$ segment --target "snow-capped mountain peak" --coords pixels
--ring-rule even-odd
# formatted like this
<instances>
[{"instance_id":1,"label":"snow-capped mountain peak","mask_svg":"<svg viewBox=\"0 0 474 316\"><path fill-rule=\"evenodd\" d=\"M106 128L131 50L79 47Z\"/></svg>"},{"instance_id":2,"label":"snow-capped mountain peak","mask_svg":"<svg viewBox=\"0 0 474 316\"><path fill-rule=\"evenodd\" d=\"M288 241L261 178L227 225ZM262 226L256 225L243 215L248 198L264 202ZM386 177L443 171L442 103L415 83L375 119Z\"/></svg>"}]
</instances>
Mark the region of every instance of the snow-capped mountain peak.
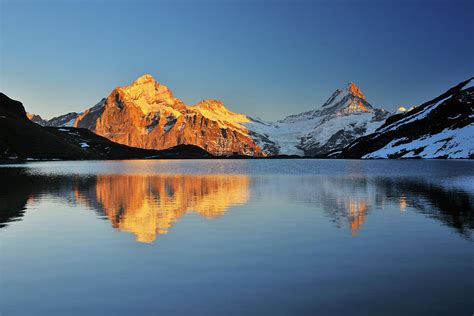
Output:
<instances>
[{"instance_id":1,"label":"snow-capped mountain peak","mask_svg":"<svg viewBox=\"0 0 474 316\"><path fill-rule=\"evenodd\" d=\"M156 82L156 81L152 75L148 74L144 74L135 80L132 84L132 86L141 85L148 83L152 83L155 84Z\"/></svg>"},{"instance_id":2,"label":"snow-capped mountain peak","mask_svg":"<svg viewBox=\"0 0 474 316\"><path fill-rule=\"evenodd\" d=\"M295 154L311 156L323 154L341 149L356 138L371 132L380 126L389 114L387 111L375 108L366 101L365 96L357 86L351 82L341 89L337 89L323 105L315 110L289 116L279 121L269 124L265 124L255 120L245 125L256 135L263 135L260 142L263 147L268 148L280 154Z\"/></svg>"},{"instance_id":3,"label":"snow-capped mountain peak","mask_svg":"<svg viewBox=\"0 0 474 316\"><path fill-rule=\"evenodd\" d=\"M112 93L116 92L123 96L124 101L132 103L140 108L143 113L147 114L151 112L158 112L164 108L173 108L180 107L181 103L179 100L174 97L170 89L166 86L159 83L149 74L145 74L134 81L131 85L118 88Z\"/></svg>"},{"instance_id":4,"label":"snow-capped mountain peak","mask_svg":"<svg viewBox=\"0 0 474 316\"><path fill-rule=\"evenodd\" d=\"M315 110L315 114L323 114L325 115L331 112L338 115L343 115L348 113L361 112L373 112L374 108L366 101L365 96L359 88L352 82L350 82L342 89L337 89L321 107L321 109Z\"/></svg>"}]
</instances>

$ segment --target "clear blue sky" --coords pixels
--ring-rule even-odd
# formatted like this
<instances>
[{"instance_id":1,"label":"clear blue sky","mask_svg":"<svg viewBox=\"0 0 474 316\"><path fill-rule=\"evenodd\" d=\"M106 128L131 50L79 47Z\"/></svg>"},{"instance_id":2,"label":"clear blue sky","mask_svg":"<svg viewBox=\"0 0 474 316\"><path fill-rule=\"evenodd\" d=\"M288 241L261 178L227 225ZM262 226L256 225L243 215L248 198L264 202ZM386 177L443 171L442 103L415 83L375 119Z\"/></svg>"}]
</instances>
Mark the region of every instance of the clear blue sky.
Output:
<instances>
[{"instance_id":1,"label":"clear blue sky","mask_svg":"<svg viewBox=\"0 0 474 316\"><path fill-rule=\"evenodd\" d=\"M474 0L418 1L345 1L341 0L311 1L232 0L210 1L53 1L1 0L1 40L0 91L23 102L27 110L48 117L72 111L82 111L110 93L114 87L129 84L138 76L148 73L171 88L175 95L189 105L206 98L222 99L229 109L270 120L319 107L336 88L352 80L358 85L373 105L393 110L402 105L409 106L425 101L474 74Z\"/></svg>"}]
</instances>

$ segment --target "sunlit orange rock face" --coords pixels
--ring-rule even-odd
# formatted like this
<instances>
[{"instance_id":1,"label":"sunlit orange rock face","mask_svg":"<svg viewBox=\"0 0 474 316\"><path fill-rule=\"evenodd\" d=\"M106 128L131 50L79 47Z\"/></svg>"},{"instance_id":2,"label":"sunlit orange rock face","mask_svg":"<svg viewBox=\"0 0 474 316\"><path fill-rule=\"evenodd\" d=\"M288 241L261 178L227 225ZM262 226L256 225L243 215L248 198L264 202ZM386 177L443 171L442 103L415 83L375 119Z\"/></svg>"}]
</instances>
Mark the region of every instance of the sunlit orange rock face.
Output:
<instances>
[{"instance_id":1,"label":"sunlit orange rock face","mask_svg":"<svg viewBox=\"0 0 474 316\"><path fill-rule=\"evenodd\" d=\"M340 113L343 114L359 112L369 112L374 110L370 107L370 109L365 98L365 96L359 88L351 81L345 88L349 94L348 93L349 98L345 107Z\"/></svg>"},{"instance_id":2,"label":"sunlit orange rock face","mask_svg":"<svg viewBox=\"0 0 474 316\"><path fill-rule=\"evenodd\" d=\"M32 113L26 112L28 119L38 124L42 125L46 124L46 121L40 116Z\"/></svg>"},{"instance_id":3,"label":"sunlit orange rock face","mask_svg":"<svg viewBox=\"0 0 474 316\"><path fill-rule=\"evenodd\" d=\"M352 94L360 98L365 100L365 96L359 88L352 82L350 82L347 87L348 91Z\"/></svg>"},{"instance_id":4,"label":"sunlit orange rock face","mask_svg":"<svg viewBox=\"0 0 474 316\"><path fill-rule=\"evenodd\" d=\"M247 176L212 175L204 176L190 175L156 176L132 175L105 175L97 177L95 193L96 199L102 210L114 227L122 231L135 234L137 241L149 243L155 240L158 235L166 233L176 221L188 212L194 212L206 218L215 218L223 215L230 206L247 203L249 196L249 180Z\"/></svg>"},{"instance_id":5,"label":"sunlit orange rock face","mask_svg":"<svg viewBox=\"0 0 474 316\"><path fill-rule=\"evenodd\" d=\"M228 111L222 102L215 100L205 100L193 106L187 106L173 95L167 87L158 83L151 75L144 75L136 80L132 85L114 89L112 93L97 105L80 115L74 123L74 127L84 127L113 141L131 146L152 149L163 149L182 144L190 144L199 146L211 153L217 155L241 154L256 156L263 156L262 150L249 135L249 131L240 123L248 122L247 116Z\"/></svg>"}]
</instances>

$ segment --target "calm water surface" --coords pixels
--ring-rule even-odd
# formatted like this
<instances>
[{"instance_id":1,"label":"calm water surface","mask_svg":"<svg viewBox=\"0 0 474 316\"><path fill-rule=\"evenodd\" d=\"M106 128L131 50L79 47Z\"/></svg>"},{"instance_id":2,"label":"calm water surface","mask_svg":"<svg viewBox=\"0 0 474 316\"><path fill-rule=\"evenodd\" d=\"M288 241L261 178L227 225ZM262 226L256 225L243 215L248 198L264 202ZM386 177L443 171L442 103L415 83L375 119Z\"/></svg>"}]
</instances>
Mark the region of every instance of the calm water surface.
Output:
<instances>
[{"instance_id":1,"label":"calm water surface","mask_svg":"<svg viewBox=\"0 0 474 316\"><path fill-rule=\"evenodd\" d=\"M0 166L0 315L472 315L474 311L474 161L356 161L316 160L209 160L203 161L48 162Z\"/></svg>"}]
</instances>

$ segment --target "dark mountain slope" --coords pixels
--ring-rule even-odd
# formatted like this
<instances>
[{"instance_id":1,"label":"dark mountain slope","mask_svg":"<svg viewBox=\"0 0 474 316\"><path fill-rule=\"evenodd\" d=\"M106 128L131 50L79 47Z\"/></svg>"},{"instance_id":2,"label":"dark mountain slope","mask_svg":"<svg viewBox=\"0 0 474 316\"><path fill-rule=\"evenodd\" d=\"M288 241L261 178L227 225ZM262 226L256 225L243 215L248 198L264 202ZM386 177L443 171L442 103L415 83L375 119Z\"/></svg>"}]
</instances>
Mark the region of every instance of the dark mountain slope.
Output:
<instances>
[{"instance_id":1,"label":"dark mountain slope","mask_svg":"<svg viewBox=\"0 0 474 316\"><path fill-rule=\"evenodd\" d=\"M91 159L96 157L93 154L85 151L78 144L62 137L59 137L52 131L34 123L28 119L26 112L21 102L13 100L4 94L0 92L0 159L7 159L11 157L43 159Z\"/></svg>"},{"instance_id":2,"label":"dark mountain slope","mask_svg":"<svg viewBox=\"0 0 474 316\"><path fill-rule=\"evenodd\" d=\"M344 149L339 158L474 158L474 88L473 83L474 77L462 82L439 96L407 112L389 117L384 124L373 133L358 139Z\"/></svg>"}]
</instances>

